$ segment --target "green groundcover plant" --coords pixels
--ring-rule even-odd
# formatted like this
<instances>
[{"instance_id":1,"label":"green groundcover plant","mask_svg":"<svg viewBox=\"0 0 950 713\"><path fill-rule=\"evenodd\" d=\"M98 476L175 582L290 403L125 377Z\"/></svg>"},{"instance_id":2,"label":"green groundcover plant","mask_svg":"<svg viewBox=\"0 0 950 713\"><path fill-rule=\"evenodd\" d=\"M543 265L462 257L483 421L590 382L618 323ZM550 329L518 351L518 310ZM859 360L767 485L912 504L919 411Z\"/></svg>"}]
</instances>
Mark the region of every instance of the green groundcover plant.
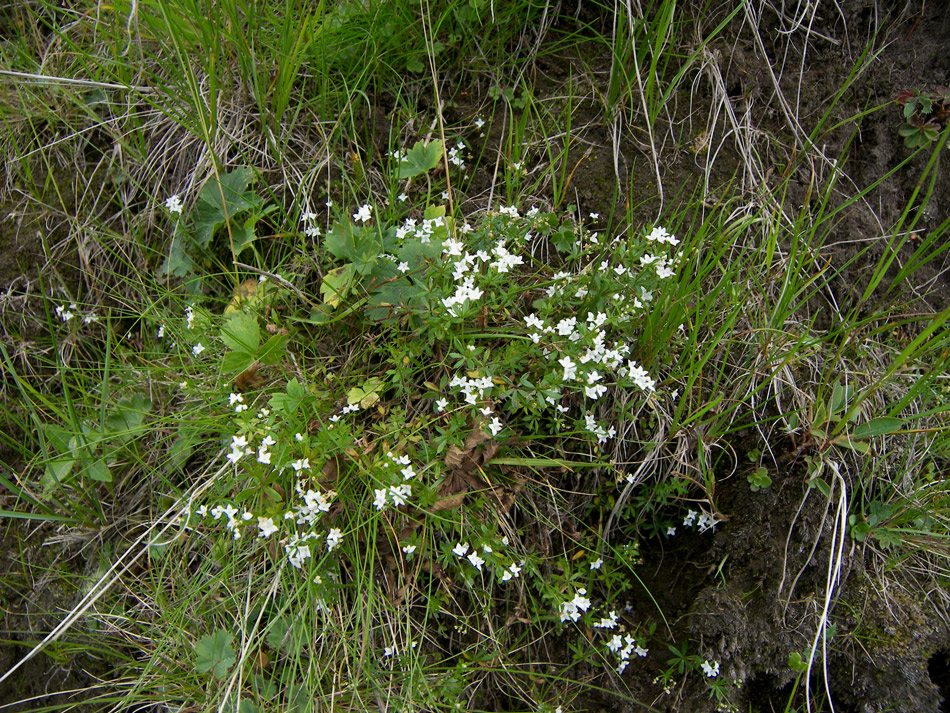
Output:
<instances>
[{"instance_id":1,"label":"green groundcover plant","mask_svg":"<svg viewBox=\"0 0 950 713\"><path fill-rule=\"evenodd\" d=\"M359 668L338 693L354 699L381 694L406 706L463 706L486 676L501 677L509 694L537 704L547 699L569 667L588 663L621 673L633 659L647 655L652 627L623 616L629 569L639 558L636 537L621 526L606 540L602 531L620 490L632 477L617 456L643 445L630 440L630 424L661 400L675 398L651 364L669 363L681 346L676 339L645 351L637 338L645 315L658 306L683 257L678 239L661 226L611 240L560 214L506 205L460 224L435 204L388 226L369 203L337 216L323 231L314 212L302 212L299 237L315 249L320 298L296 288L297 274L265 271L240 283L223 311L198 293L146 316L148 357L179 376L158 399L175 414L174 438L164 441L169 464L214 474L183 492L158 552L169 569L160 587L189 576L219 592L213 603L199 584L178 614L178 643L170 636L160 648L178 649L175 693L184 703L197 695L183 680L205 690L204 705L239 700L242 711L266 710L274 699L296 707L332 694L327 661L348 661ZM122 419L120 432L57 428L46 464L47 489L87 489L110 480L111 461L90 446L109 435L121 445L159 425L145 396L126 383L111 421ZM190 247L205 252L226 221L207 218L215 203L204 190L191 217L178 195L164 201L174 233L172 256L182 277L199 267L180 257L196 224L206 233ZM537 643L549 635L568 637L571 657L542 664ZM243 168L220 181L244 196L250 176ZM80 329L73 304L57 309L68 329ZM714 517L692 511L683 525L713 526ZM423 172L435 166L417 146ZM676 531L669 513L662 514L668 536ZM259 200L245 206L261 214Z\"/></svg>"}]
</instances>

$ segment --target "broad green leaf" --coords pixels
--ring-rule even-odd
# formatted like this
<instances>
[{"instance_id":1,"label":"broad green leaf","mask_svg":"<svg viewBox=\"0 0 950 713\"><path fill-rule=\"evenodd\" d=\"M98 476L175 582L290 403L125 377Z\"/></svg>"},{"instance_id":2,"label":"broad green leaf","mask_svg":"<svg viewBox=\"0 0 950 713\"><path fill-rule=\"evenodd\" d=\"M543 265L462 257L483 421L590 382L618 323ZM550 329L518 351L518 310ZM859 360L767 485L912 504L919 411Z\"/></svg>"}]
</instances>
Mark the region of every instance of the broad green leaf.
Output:
<instances>
[{"instance_id":1,"label":"broad green leaf","mask_svg":"<svg viewBox=\"0 0 950 713\"><path fill-rule=\"evenodd\" d=\"M400 162L397 176L401 180L411 178L427 172L438 166L443 154L443 143L439 140L435 140L426 144L422 141L418 141L408 152L405 159Z\"/></svg>"},{"instance_id":2,"label":"broad green leaf","mask_svg":"<svg viewBox=\"0 0 950 713\"><path fill-rule=\"evenodd\" d=\"M348 294L355 282L356 269L352 263L347 264L329 271L324 277L320 289L324 301L331 309L337 307Z\"/></svg>"},{"instance_id":3,"label":"broad green leaf","mask_svg":"<svg viewBox=\"0 0 950 713\"><path fill-rule=\"evenodd\" d=\"M850 439L847 433L834 439L834 444L840 447L846 448L862 454L868 454L870 447L866 440L855 440L852 436Z\"/></svg>"},{"instance_id":4,"label":"broad green leaf","mask_svg":"<svg viewBox=\"0 0 950 713\"><path fill-rule=\"evenodd\" d=\"M45 472L46 477L49 479L51 484L57 484L68 478L77 460L72 458L65 458L51 461L46 465Z\"/></svg>"},{"instance_id":5,"label":"broad green leaf","mask_svg":"<svg viewBox=\"0 0 950 713\"><path fill-rule=\"evenodd\" d=\"M190 422L179 422L177 435L168 448L168 456L165 467L165 472L170 473L179 470L190 458L194 450L195 445L201 442L201 431Z\"/></svg>"},{"instance_id":6,"label":"broad green leaf","mask_svg":"<svg viewBox=\"0 0 950 713\"><path fill-rule=\"evenodd\" d=\"M349 405L358 404L363 409L369 408L378 402L380 397L379 392L383 389L385 382L381 379L377 377L372 377L366 381L359 387L354 387L349 390L347 394L347 401Z\"/></svg>"},{"instance_id":7,"label":"broad green leaf","mask_svg":"<svg viewBox=\"0 0 950 713\"><path fill-rule=\"evenodd\" d=\"M444 217L446 213L446 209L444 205L428 205L425 209L423 218L427 220L432 220L437 218Z\"/></svg>"},{"instance_id":8,"label":"broad green leaf","mask_svg":"<svg viewBox=\"0 0 950 713\"><path fill-rule=\"evenodd\" d=\"M848 391L840 382L836 382L833 387L831 399L829 406L829 412L833 415L838 414L846 405L848 395Z\"/></svg>"},{"instance_id":9,"label":"broad green leaf","mask_svg":"<svg viewBox=\"0 0 950 713\"><path fill-rule=\"evenodd\" d=\"M139 393L129 398L120 400L112 412L105 419L103 426L109 437L117 438L123 441L128 441L141 431L144 418L151 408L151 401Z\"/></svg>"},{"instance_id":10,"label":"broad green leaf","mask_svg":"<svg viewBox=\"0 0 950 713\"><path fill-rule=\"evenodd\" d=\"M286 393L282 393L274 394L269 401L269 405L271 409L278 412L287 417L293 417L297 412L300 406L307 397L306 389L295 378L289 382L286 387Z\"/></svg>"},{"instance_id":11,"label":"broad green leaf","mask_svg":"<svg viewBox=\"0 0 950 713\"><path fill-rule=\"evenodd\" d=\"M112 482L112 477L111 472L103 459L97 459L87 466L84 471L84 475L94 480L101 482Z\"/></svg>"},{"instance_id":12,"label":"broad green leaf","mask_svg":"<svg viewBox=\"0 0 950 713\"><path fill-rule=\"evenodd\" d=\"M851 433L852 439L866 439L881 435L893 433L899 430L903 427L904 423L901 419L890 417L878 417L855 427Z\"/></svg>"},{"instance_id":13,"label":"broad green leaf","mask_svg":"<svg viewBox=\"0 0 950 713\"><path fill-rule=\"evenodd\" d=\"M339 260L352 261L357 258L357 242L362 229L348 221L344 223L337 221L324 237L324 245L331 254Z\"/></svg>"},{"instance_id":14,"label":"broad green leaf","mask_svg":"<svg viewBox=\"0 0 950 713\"><path fill-rule=\"evenodd\" d=\"M233 637L230 633L222 630L217 630L211 635L204 636L198 643L195 648L197 656L196 670L200 673L212 672L217 679L224 679L236 661L236 654L231 645Z\"/></svg>"},{"instance_id":15,"label":"broad green leaf","mask_svg":"<svg viewBox=\"0 0 950 713\"><path fill-rule=\"evenodd\" d=\"M263 363L269 365L274 365L279 363L283 357L285 347L290 338L285 335L277 334L270 337L260 350L258 354L258 359Z\"/></svg>"},{"instance_id":16,"label":"broad green leaf","mask_svg":"<svg viewBox=\"0 0 950 713\"><path fill-rule=\"evenodd\" d=\"M229 351L225 356L222 362L222 369L226 372L243 372L256 360L255 355L242 351Z\"/></svg>"},{"instance_id":17,"label":"broad green leaf","mask_svg":"<svg viewBox=\"0 0 950 713\"><path fill-rule=\"evenodd\" d=\"M195 264L191 258L187 253L184 245L183 236L177 230L169 248L169 253L159 269L159 274L182 278L194 272L195 268Z\"/></svg>"},{"instance_id":18,"label":"broad green leaf","mask_svg":"<svg viewBox=\"0 0 950 713\"><path fill-rule=\"evenodd\" d=\"M260 327L256 316L243 312L234 314L221 329L221 338L230 349L256 356L260 343Z\"/></svg>"},{"instance_id":19,"label":"broad green leaf","mask_svg":"<svg viewBox=\"0 0 950 713\"><path fill-rule=\"evenodd\" d=\"M241 211L260 207L261 199L252 191L248 191L248 187L254 179L254 171L247 167L239 167L226 174L213 176L204 185L198 195L198 200L214 207L231 217Z\"/></svg>"}]
</instances>

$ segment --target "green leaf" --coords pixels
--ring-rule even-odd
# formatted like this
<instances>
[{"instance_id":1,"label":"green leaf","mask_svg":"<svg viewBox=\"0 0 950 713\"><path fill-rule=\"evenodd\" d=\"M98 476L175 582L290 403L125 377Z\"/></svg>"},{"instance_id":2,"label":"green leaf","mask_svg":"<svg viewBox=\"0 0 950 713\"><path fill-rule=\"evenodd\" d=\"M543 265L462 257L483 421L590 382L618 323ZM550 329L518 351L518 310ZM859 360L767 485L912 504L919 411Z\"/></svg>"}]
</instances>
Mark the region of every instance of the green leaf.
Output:
<instances>
[{"instance_id":1,"label":"green leaf","mask_svg":"<svg viewBox=\"0 0 950 713\"><path fill-rule=\"evenodd\" d=\"M836 382L833 387L831 399L829 406L829 410L830 414L835 415L839 413L844 408L846 404L848 393L846 388L842 386L841 382Z\"/></svg>"},{"instance_id":2,"label":"green leaf","mask_svg":"<svg viewBox=\"0 0 950 713\"><path fill-rule=\"evenodd\" d=\"M286 345L289 340L289 336L277 334L270 337L260 350L258 354L258 358L263 364L272 365L278 364L283 357Z\"/></svg>"},{"instance_id":3,"label":"green leaf","mask_svg":"<svg viewBox=\"0 0 950 713\"><path fill-rule=\"evenodd\" d=\"M201 441L201 431L190 422L179 422L177 435L168 448L168 458L165 467L166 474L179 470L190 458L194 450L194 446Z\"/></svg>"},{"instance_id":4,"label":"green leaf","mask_svg":"<svg viewBox=\"0 0 950 713\"><path fill-rule=\"evenodd\" d=\"M45 468L45 475L50 485L54 485L60 483L69 476L77 459L69 458L59 459L48 462Z\"/></svg>"},{"instance_id":5,"label":"green leaf","mask_svg":"<svg viewBox=\"0 0 950 713\"><path fill-rule=\"evenodd\" d=\"M226 174L212 176L204 185L198 195L198 201L222 210L231 218L240 211L258 208L262 200L252 191L247 190L249 185L254 179L254 170L248 167L239 167Z\"/></svg>"},{"instance_id":6,"label":"green leaf","mask_svg":"<svg viewBox=\"0 0 950 713\"><path fill-rule=\"evenodd\" d=\"M377 377L372 377L366 381L359 387L354 387L349 390L347 394L347 401L349 405L358 404L363 409L371 407L378 402L380 397L379 393L383 389L385 382L381 379Z\"/></svg>"},{"instance_id":7,"label":"green leaf","mask_svg":"<svg viewBox=\"0 0 950 713\"><path fill-rule=\"evenodd\" d=\"M222 630L217 630L211 635L204 636L198 643L195 648L197 656L197 664L196 668L199 673L212 672L217 679L224 679L236 661L236 653L232 647L233 637L230 633Z\"/></svg>"},{"instance_id":8,"label":"green leaf","mask_svg":"<svg viewBox=\"0 0 950 713\"><path fill-rule=\"evenodd\" d=\"M122 441L128 441L141 432L145 416L151 410L151 401L141 394L136 394L129 398L120 400L112 412L104 420L103 427L109 437L116 438Z\"/></svg>"},{"instance_id":9,"label":"green leaf","mask_svg":"<svg viewBox=\"0 0 950 713\"><path fill-rule=\"evenodd\" d=\"M871 448L865 440L855 440L846 433L834 439L834 444L840 447L846 448L861 454L867 454Z\"/></svg>"},{"instance_id":10,"label":"green leaf","mask_svg":"<svg viewBox=\"0 0 950 713\"><path fill-rule=\"evenodd\" d=\"M345 265L326 272L320 287L321 294L325 303L332 309L338 306L349 293L355 282L356 269L351 262Z\"/></svg>"},{"instance_id":11,"label":"green leaf","mask_svg":"<svg viewBox=\"0 0 950 713\"><path fill-rule=\"evenodd\" d=\"M418 141L408 152L405 159L401 161L398 171L398 176L400 180L411 178L427 172L438 166L443 154L443 143L439 140L435 140L426 144L422 141Z\"/></svg>"},{"instance_id":12,"label":"green leaf","mask_svg":"<svg viewBox=\"0 0 950 713\"><path fill-rule=\"evenodd\" d=\"M355 260L357 256L357 241L362 230L354 224L348 221L344 223L337 221L324 237L324 244L327 250L335 257L340 260L351 261Z\"/></svg>"},{"instance_id":13,"label":"green leaf","mask_svg":"<svg viewBox=\"0 0 950 713\"><path fill-rule=\"evenodd\" d=\"M222 370L226 372L243 372L256 360L255 355L242 351L229 351L225 356L222 362Z\"/></svg>"},{"instance_id":14,"label":"green leaf","mask_svg":"<svg viewBox=\"0 0 950 713\"><path fill-rule=\"evenodd\" d=\"M269 402L269 407L273 410L278 412L286 417L293 417L296 413L308 395L305 388L295 378L286 384L286 393L279 393L272 396Z\"/></svg>"},{"instance_id":15,"label":"green leaf","mask_svg":"<svg viewBox=\"0 0 950 713\"><path fill-rule=\"evenodd\" d=\"M85 468L84 473L87 477L100 482L112 482L112 476L110 471L103 459L97 459Z\"/></svg>"},{"instance_id":16,"label":"green leaf","mask_svg":"<svg viewBox=\"0 0 950 713\"><path fill-rule=\"evenodd\" d=\"M893 433L901 429L904 425L903 420L891 417L879 417L873 419L854 428L851 434L853 439L868 439L876 436Z\"/></svg>"},{"instance_id":17,"label":"green leaf","mask_svg":"<svg viewBox=\"0 0 950 713\"><path fill-rule=\"evenodd\" d=\"M415 73L420 73L424 71L424 66L418 57L414 57L407 62L406 67L408 71Z\"/></svg>"},{"instance_id":18,"label":"green leaf","mask_svg":"<svg viewBox=\"0 0 950 713\"><path fill-rule=\"evenodd\" d=\"M230 349L255 356L260 345L260 327L256 316L244 312L240 312L233 315L221 329L221 338Z\"/></svg>"},{"instance_id":19,"label":"green leaf","mask_svg":"<svg viewBox=\"0 0 950 713\"><path fill-rule=\"evenodd\" d=\"M195 269L195 264L185 249L184 240L185 236L182 230L176 228L176 230L169 248L169 253L159 270L159 275L168 275L181 278L193 273Z\"/></svg>"}]
</instances>

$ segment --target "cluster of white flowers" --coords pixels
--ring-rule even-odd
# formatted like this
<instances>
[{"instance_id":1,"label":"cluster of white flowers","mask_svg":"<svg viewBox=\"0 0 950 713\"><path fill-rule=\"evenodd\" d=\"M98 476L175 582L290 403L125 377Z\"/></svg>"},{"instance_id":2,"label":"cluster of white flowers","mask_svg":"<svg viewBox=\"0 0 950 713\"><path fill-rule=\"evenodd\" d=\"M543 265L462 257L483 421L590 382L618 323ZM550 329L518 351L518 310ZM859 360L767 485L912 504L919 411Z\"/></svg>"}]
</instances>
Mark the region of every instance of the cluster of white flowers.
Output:
<instances>
[{"instance_id":1,"label":"cluster of white flowers","mask_svg":"<svg viewBox=\"0 0 950 713\"><path fill-rule=\"evenodd\" d=\"M583 612L585 612L590 608L591 600L585 596L587 592L585 587L577 590L572 599L565 601L560 604L559 616L562 623L569 620L573 622L577 622Z\"/></svg>"},{"instance_id":2,"label":"cluster of white flowers","mask_svg":"<svg viewBox=\"0 0 950 713\"><path fill-rule=\"evenodd\" d=\"M490 390L493 386L493 378L489 375L478 378L471 378L457 375L453 377L449 384L450 388L458 388L463 395L465 402L471 405L477 405L480 400L484 398L486 391Z\"/></svg>"},{"instance_id":3,"label":"cluster of white flowers","mask_svg":"<svg viewBox=\"0 0 950 713\"><path fill-rule=\"evenodd\" d=\"M370 220L372 216L372 207L368 204L364 204L352 215L353 221L364 223Z\"/></svg>"},{"instance_id":4,"label":"cluster of white flowers","mask_svg":"<svg viewBox=\"0 0 950 713\"><path fill-rule=\"evenodd\" d=\"M646 237L647 241L665 243L674 246L678 245L680 242L676 237L672 235L665 228L657 226Z\"/></svg>"},{"instance_id":5,"label":"cluster of white flowers","mask_svg":"<svg viewBox=\"0 0 950 713\"><path fill-rule=\"evenodd\" d=\"M183 205L179 195L175 194L166 199L164 204L169 213L179 215L183 212Z\"/></svg>"},{"instance_id":6,"label":"cluster of white flowers","mask_svg":"<svg viewBox=\"0 0 950 713\"><path fill-rule=\"evenodd\" d=\"M718 661L713 661L705 660L701 666L703 672L708 678L713 678L718 676L720 669L720 665Z\"/></svg>"},{"instance_id":7,"label":"cluster of white flowers","mask_svg":"<svg viewBox=\"0 0 950 713\"><path fill-rule=\"evenodd\" d=\"M447 162L461 169L465 170L465 165L464 158L462 154L466 147L463 141L458 140L455 146L449 149L447 153Z\"/></svg>"},{"instance_id":8,"label":"cluster of white flowers","mask_svg":"<svg viewBox=\"0 0 950 713\"><path fill-rule=\"evenodd\" d=\"M54 309L56 316L65 323L72 321L76 317L79 310L77 304L72 302L67 306L59 305ZM87 325L99 321L98 315L93 312L89 312L81 317L82 323Z\"/></svg>"},{"instance_id":9,"label":"cluster of white flowers","mask_svg":"<svg viewBox=\"0 0 950 713\"><path fill-rule=\"evenodd\" d=\"M412 485L406 481L415 479L418 475L408 455L397 456L389 451L383 463L384 470L394 467L400 468L398 476L393 474L388 477L401 477L403 482L374 490L374 507L380 511L384 510L388 504L399 507L407 504L408 500L412 495Z\"/></svg>"},{"instance_id":10,"label":"cluster of white flowers","mask_svg":"<svg viewBox=\"0 0 950 713\"><path fill-rule=\"evenodd\" d=\"M616 634L606 644L607 648L619 658L617 669L618 674L622 674L628 664L632 654L635 654L640 657L645 657L649 654L648 649L642 647L634 637L628 634Z\"/></svg>"},{"instance_id":11,"label":"cluster of white flowers","mask_svg":"<svg viewBox=\"0 0 950 713\"><path fill-rule=\"evenodd\" d=\"M321 231L319 227L316 223L317 216L314 212L308 211L301 215L301 221L304 225L304 234L311 239L316 239L321 235Z\"/></svg>"},{"instance_id":12,"label":"cluster of white flowers","mask_svg":"<svg viewBox=\"0 0 950 713\"><path fill-rule=\"evenodd\" d=\"M720 522L712 515L705 512L698 512L693 510L689 510L683 521L683 525L687 527L695 526L701 533L706 531L712 528Z\"/></svg>"}]
</instances>

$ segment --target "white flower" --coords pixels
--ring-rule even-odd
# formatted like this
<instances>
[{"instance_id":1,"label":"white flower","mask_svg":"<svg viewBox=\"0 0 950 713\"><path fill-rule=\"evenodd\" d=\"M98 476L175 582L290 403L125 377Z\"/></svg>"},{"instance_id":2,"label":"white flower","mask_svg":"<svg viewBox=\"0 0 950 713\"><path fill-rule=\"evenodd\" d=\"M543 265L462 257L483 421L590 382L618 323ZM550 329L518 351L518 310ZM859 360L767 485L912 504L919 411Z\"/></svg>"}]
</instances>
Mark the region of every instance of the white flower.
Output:
<instances>
[{"instance_id":1,"label":"white flower","mask_svg":"<svg viewBox=\"0 0 950 713\"><path fill-rule=\"evenodd\" d=\"M488 426L491 433L493 437L497 435L504 427L499 417L494 417Z\"/></svg>"},{"instance_id":2,"label":"white flower","mask_svg":"<svg viewBox=\"0 0 950 713\"><path fill-rule=\"evenodd\" d=\"M164 203L167 210L171 213L176 214L182 214L183 205L179 196L176 194L169 197Z\"/></svg>"},{"instance_id":3,"label":"white flower","mask_svg":"<svg viewBox=\"0 0 950 713\"><path fill-rule=\"evenodd\" d=\"M474 567L480 571L482 570L482 566L486 561L478 555L475 551L468 555L468 559Z\"/></svg>"},{"instance_id":4,"label":"white flower","mask_svg":"<svg viewBox=\"0 0 950 713\"><path fill-rule=\"evenodd\" d=\"M603 618L598 622L594 624L594 628L614 629L618 624L618 616L616 611L614 609L608 616Z\"/></svg>"},{"instance_id":5,"label":"white flower","mask_svg":"<svg viewBox=\"0 0 950 713\"><path fill-rule=\"evenodd\" d=\"M309 458L303 458L292 462L291 465L294 471L298 473L302 470L310 468Z\"/></svg>"},{"instance_id":6,"label":"white flower","mask_svg":"<svg viewBox=\"0 0 950 713\"><path fill-rule=\"evenodd\" d=\"M664 228L660 227L655 227L649 235L646 236L648 241L655 242L667 243L674 246L680 242Z\"/></svg>"},{"instance_id":7,"label":"white flower","mask_svg":"<svg viewBox=\"0 0 950 713\"><path fill-rule=\"evenodd\" d=\"M469 545L467 543L463 543L459 542L452 550L454 554L460 558L465 556L469 549Z\"/></svg>"},{"instance_id":8,"label":"white flower","mask_svg":"<svg viewBox=\"0 0 950 713\"><path fill-rule=\"evenodd\" d=\"M356 221L365 223L371 219L371 206L367 204L363 204L356 213L353 214L353 220Z\"/></svg>"},{"instance_id":9,"label":"white flower","mask_svg":"<svg viewBox=\"0 0 950 713\"><path fill-rule=\"evenodd\" d=\"M407 484L401 485L389 488L389 494L394 505L398 507L406 504L408 498L411 497L411 486Z\"/></svg>"},{"instance_id":10,"label":"white flower","mask_svg":"<svg viewBox=\"0 0 950 713\"><path fill-rule=\"evenodd\" d=\"M560 336L569 336L573 334L577 321L575 317L561 319L557 325L557 331Z\"/></svg>"},{"instance_id":11,"label":"white flower","mask_svg":"<svg viewBox=\"0 0 950 713\"><path fill-rule=\"evenodd\" d=\"M590 563L590 570L598 570L602 567L603 563L603 559L599 557Z\"/></svg>"},{"instance_id":12,"label":"white flower","mask_svg":"<svg viewBox=\"0 0 950 713\"><path fill-rule=\"evenodd\" d=\"M583 588L578 590L573 599L565 602L562 602L560 606L560 621L565 622L568 620L575 622L580 618L581 613L589 609L591 602L586 596L586 589Z\"/></svg>"},{"instance_id":13,"label":"white flower","mask_svg":"<svg viewBox=\"0 0 950 713\"><path fill-rule=\"evenodd\" d=\"M544 329L544 321L537 317L536 313L532 313L525 318L525 324L529 327L540 330Z\"/></svg>"},{"instance_id":14,"label":"white flower","mask_svg":"<svg viewBox=\"0 0 950 713\"><path fill-rule=\"evenodd\" d=\"M405 481L415 477L417 475L415 471L413 466L410 464L404 468L400 471Z\"/></svg>"},{"instance_id":15,"label":"white flower","mask_svg":"<svg viewBox=\"0 0 950 713\"><path fill-rule=\"evenodd\" d=\"M521 566L516 563L512 563L508 569L502 574L501 581L504 582L510 581L511 579L519 577L522 570Z\"/></svg>"},{"instance_id":16,"label":"white flower","mask_svg":"<svg viewBox=\"0 0 950 713\"><path fill-rule=\"evenodd\" d=\"M447 398L441 398L436 400L435 405L436 409L436 413L440 413L444 411L447 405Z\"/></svg>"},{"instance_id":17,"label":"white flower","mask_svg":"<svg viewBox=\"0 0 950 713\"><path fill-rule=\"evenodd\" d=\"M402 551L406 554L408 555L413 553L416 551L417 547L416 545L407 545L402 547Z\"/></svg>"},{"instance_id":18,"label":"white flower","mask_svg":"<svg viewBox=\"0 0 950 713\"><path fill-rule=\"evenodd\" d=\"M671 536L669 537L675 536L676 532L676 526L672 526L667 528L666 532L667 536Z\"/></svg>"},{"instance_id":19,"label":"white flower","mask_svg":"<svg viewBox=\"0 0 950 713\"><path fill-rule=\"evenodd\" d=\"M381 511L385 508L387 501L387 489L384 488L380 489L374 489L374 505L376 509Z\"/></svg>"},{"instance_id":20,"label":"white flower","mask_svg":"<svg viewBox=\"0 0 950 713\"><path fill-rule=\"evenodd\" d=\"M720 668L719 662L717 661L710 662L705 660L701 666L703 672L707 677L712 678L718 676Z\"/></svg>"},{"instance_id":21,"label":"white flower","mask_svg":"<svg viewBox=\"0 0 950 713\"><path fill-rule=\"evenodd\" d=\"M332 551L341 543L342 537L342 531L338 528L332 528L327 535L326 542L328 551Z\"/></svg>"},{"instance_id":22,"label":"white flower","mask_svg":"<svg viewBox=\"0 0 950 713\"><path fill-rule=\"evenodd\" d=\"M402 273L404 273L408 272L410 268L408 263L406 262L400 262L397 266L397 270Z\"/></svg>"},{"instance_id":23,"label":"white flower","mask_svg":"<svg viewBox=\"0 0 950 713\"><path fill-rule=\"evenodd\" d=\"M270 517L258 516L257 520L258 520L259 535L258 536L262 538L267 537L278 531L278 528Z\"/></svg>"},{"instance_id":24,"label":"white flower","mask_svg":"<svg viewBox=\"0 0 950 713\"><path fill-rule=\"evenodd\" d=\"M565 356L557 362L564 368L563 381L569 381L576 378L577 368L576 364L569 356Z\"/></svg>"},{"instance_id":25,"label":"white flower","mask_svg":"<svg viewBox=\"0 0 950 713\"><path fill-rule=\"evenodd\" d=\"M206 348L199 342L192 347L192 351L195 357L196 356L200 355Z\"/></svg>"},{"instance_id":26,"label":"white flower","mask_svg":"<svg viewBox=\"0 0 950 713\"><path fill-rule=\"evenodd\" d=\"M266 446L262 445L258 448L257 462L264 464L271 464L271 454L266 448Z\"/></svg>"},{"instance_id":27,"label":"white flower","mask_svg":"<svg viewBox=\"0 0 950 713\"><path fill-rule=\"evenodd\" d=\"M408 199L408 195L407 194L403 192L398 195L397 198L400 202L404 202Z\"/></svg>"}]
</instances>

